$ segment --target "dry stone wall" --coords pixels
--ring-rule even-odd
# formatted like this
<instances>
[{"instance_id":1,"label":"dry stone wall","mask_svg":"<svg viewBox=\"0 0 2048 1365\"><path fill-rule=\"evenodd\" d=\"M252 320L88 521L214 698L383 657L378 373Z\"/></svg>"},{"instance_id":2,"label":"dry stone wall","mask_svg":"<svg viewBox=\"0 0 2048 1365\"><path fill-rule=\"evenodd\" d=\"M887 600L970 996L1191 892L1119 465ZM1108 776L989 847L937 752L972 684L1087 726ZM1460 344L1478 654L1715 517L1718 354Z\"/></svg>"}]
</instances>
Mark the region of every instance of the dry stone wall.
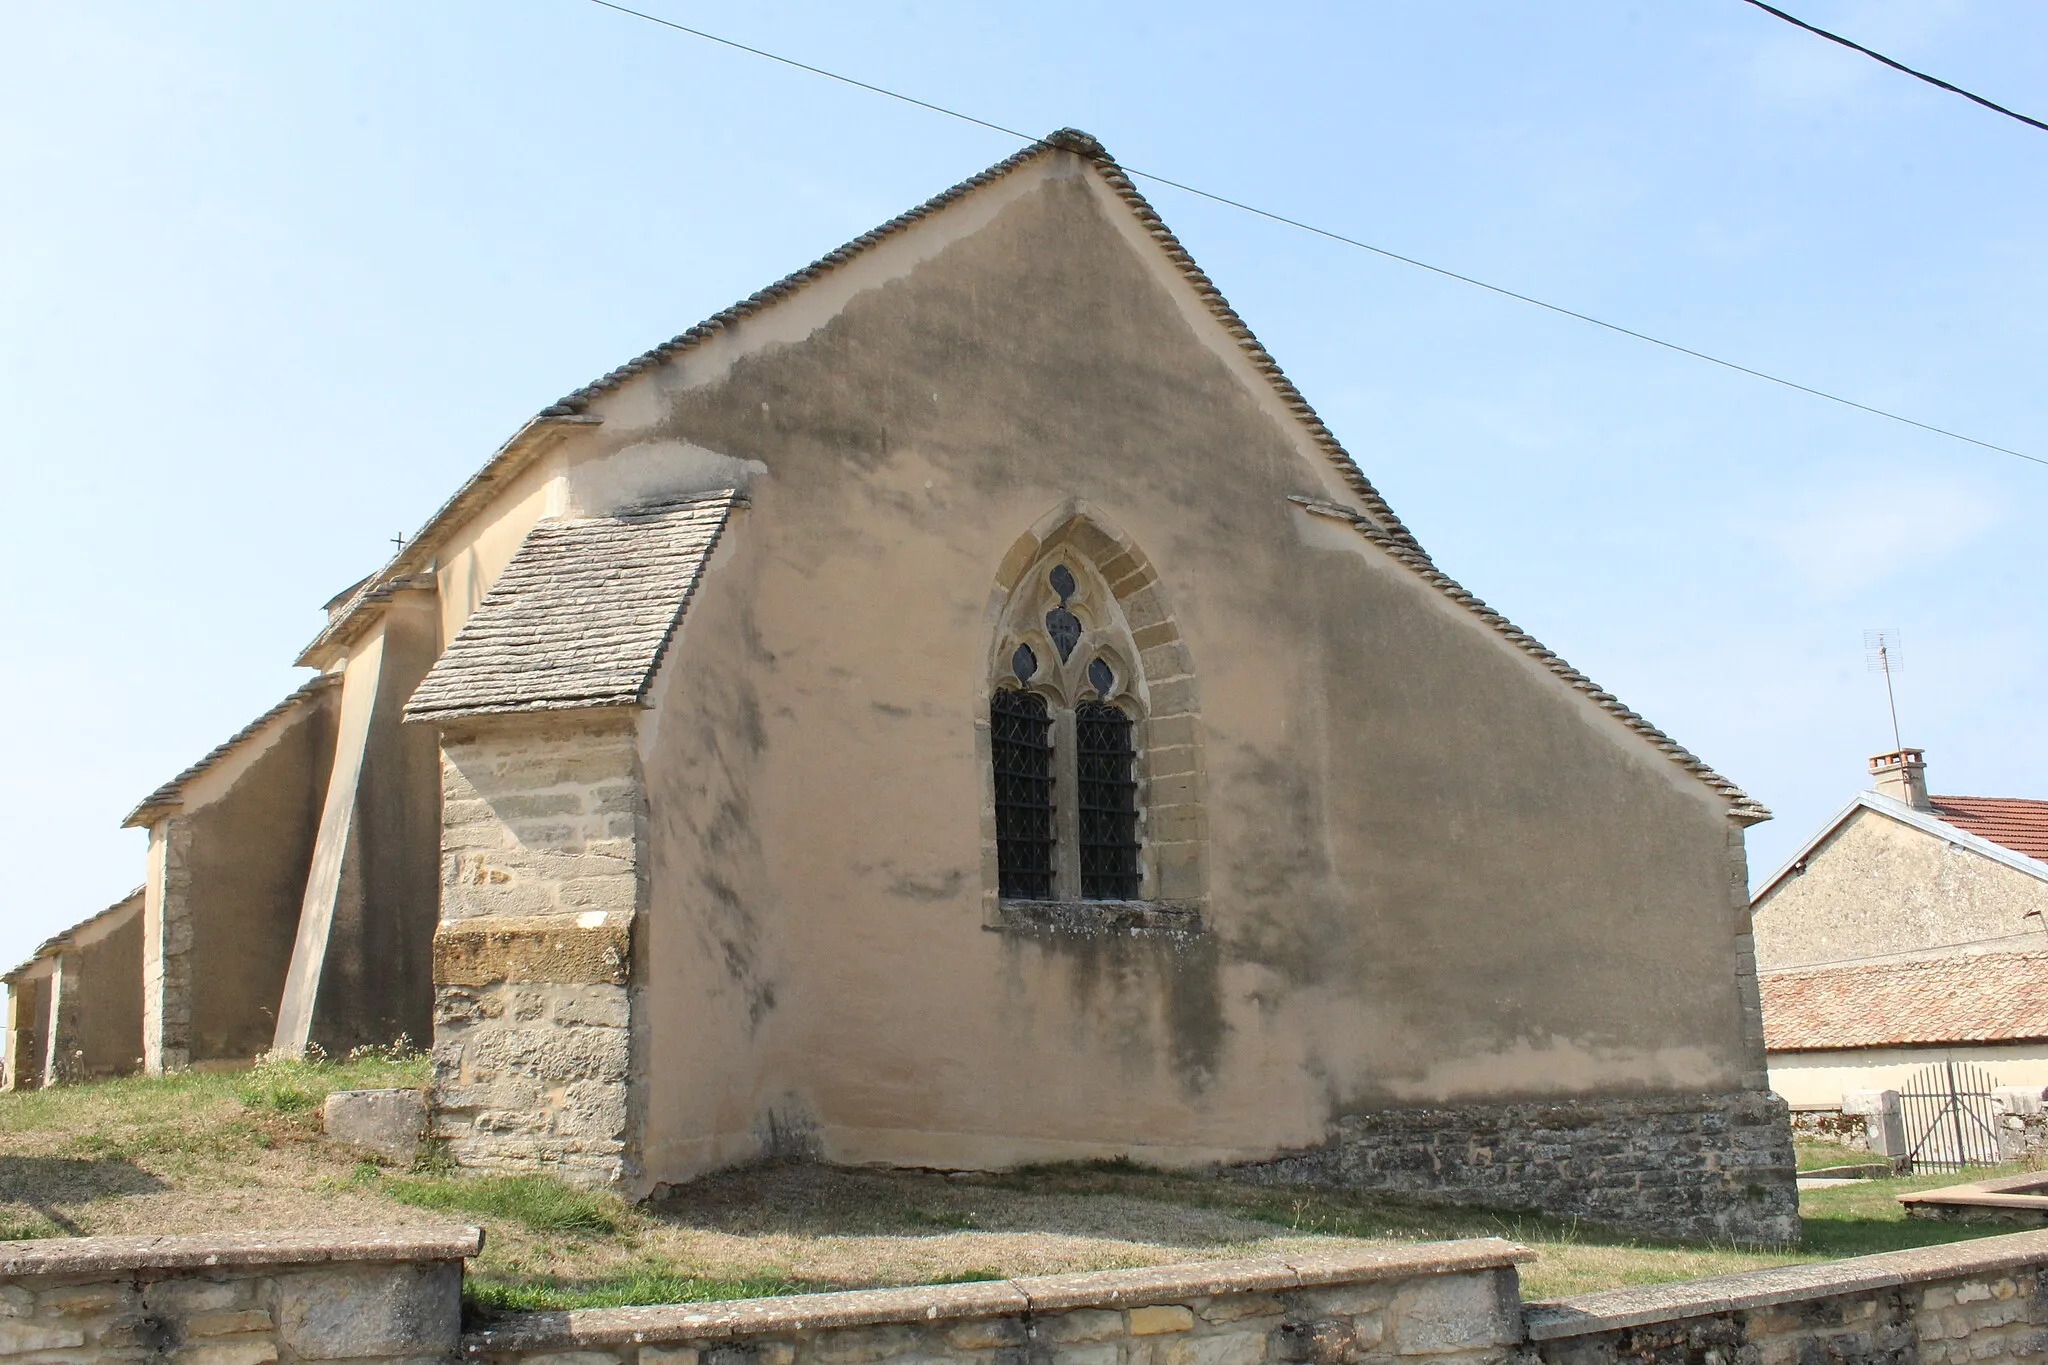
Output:
<instances>
[{"instance_id":1,"label":"dry stone wall","mask_svg":"<svg viewBox=\"0 0 2048 1365\"><path fill-rule=\"evenodd\" d=\"M442 911L435 937L434 1135L462 1165L489 1169L546 1170L593 1183L619 1180L633 1170L633 1032L638 986L632 975L632 939L645 897L646 802L631 721L601 713L571 721L507 717L487 729L443 734Z\"/></svg>"},{"instance_id":2,"label":"dry stone wall","mask_svg":"<svg viewBox=\"0 0 2048 1365\"><path fill-rule=\"evenodd\" d=\"M380 1235L316 1233L171 1238L133 1237L0 1244L0 1361L32 1365L93 1361L179 1362L183 1365L286 1365L318 1361L391 1362L414 1365L449 1359L458 1347L463 1260L482 1247L477 1228Z\"/></svg>"},{"instance_id":3,"label":"dry stone wall","mask_svg":"<svg viewBox=\"0 0 2048 1365\"><path fill-rule=\"evenodd\" d=\"M1343 1116L1332 1139L1321 1146L1235 1169L1232 1174L1263 1183L1322 1185L1393 1192L1425 1200L1578 1216L1648 1236L1779 1245L1799 1241L1795 1161L1784 1102L1768 1092L1744 1091L1731 1094L1611 1097L1542 1103L1482 1104L1373 1110Z\"/></svg>"}]
</instances>

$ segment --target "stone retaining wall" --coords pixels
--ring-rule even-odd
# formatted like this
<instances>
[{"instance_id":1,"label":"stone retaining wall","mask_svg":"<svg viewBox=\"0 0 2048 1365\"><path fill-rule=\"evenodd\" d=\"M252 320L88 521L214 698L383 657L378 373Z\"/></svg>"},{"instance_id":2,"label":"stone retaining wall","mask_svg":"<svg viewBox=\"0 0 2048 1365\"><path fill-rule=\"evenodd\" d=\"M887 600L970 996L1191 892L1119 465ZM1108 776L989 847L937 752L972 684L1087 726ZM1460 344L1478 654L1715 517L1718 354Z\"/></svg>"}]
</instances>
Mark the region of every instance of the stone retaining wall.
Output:
<instances>
[{"instance_id":1,"label":"stone retaining wall","mask_svg":"<svg viewBox=\"0 0 2048 1365\"><path fill-rule=\"evenodd\" d=\"M2048 1355L2048 1232L2031 1232L1938 1247L1595 1294L1527 1306L1523 1313L1527 1338L1520 1365L1608 1365L1621 1362L1718 1361L1744 1365L1805 1365L1809 1362L1884 1362L1895 1365L2038 1360Z\"/></svg>"},{"instance_id":2,"label":"stone retaining wall","mask_svg":"<svg viewBox=\"0 0 2048 1365\"><path fill-rule=\"evenodd\" d=\"M1334 1137L1319 1147L1231 1170L1232 1175L1268 1184L1307 1184L1398 1193L1408 1198L1585 1217L1612 1227L1657 1237L1782 1245L1799 1240L1794 1156L1783 1100L1764 1090L1729 1094L1658 1095L1511 1104L1472 1104L1363 1111L1341 1117Z\"/></svg>"},{"instance_id":3,"label":"stone retaining wall","mask_svg":"<svg viewBox=\"0 0 2048 1365\"><path fill-rule=\"evenodd\" d=\"M1345 1251L1333 1254L707 1304L519 1315L464 1338L465 1357L492 1365L851 1365L885 1361L921 1365L940 1360L1006 1365L1277 1365L1282 1362L1505 1361L1520 1336L1516 1264L1531 1254L1510 1242L1491 1239Z\"/></svg>"},{"instance_id":4,"label":"stone retaining wall","mask_svg":"<svg viewBox=\"0 0 2048 1365\"><path fill-rule=\"evenodd\" d=\"M299 1365L303 1362L511 1365L1302 1365L1620 1365L1624 1362L1718 1365L1936 1365L2048 1359L2048 1231L1522 1304L1516 1267L1533 1253L1500 1239L1335 1250L1303 1256L729 1302L504 1315L462 1334L462 1261L482 1248L480 1231L468 1229L0 1242L0 1362L11 1365L113 1360L219 1365Z\"/></svg>"},{"instance_id":5,"label":"stone retaining wall","mask_svg":"<svg viewBox=\"0 0 2048 1365\"><path fill-rule=\"evenodd\" d=\"M399 1362L410 1365L449 1359L458 1346L463 1260L481 1249L481 1231L467 1228L423 1233L269 1233L197 1237L92 1238L0 1243L0 1361L32 1365L85 1361L177 1361L184 1365L259 1365L316 1361Z\"/></svg>"}]
</instances>

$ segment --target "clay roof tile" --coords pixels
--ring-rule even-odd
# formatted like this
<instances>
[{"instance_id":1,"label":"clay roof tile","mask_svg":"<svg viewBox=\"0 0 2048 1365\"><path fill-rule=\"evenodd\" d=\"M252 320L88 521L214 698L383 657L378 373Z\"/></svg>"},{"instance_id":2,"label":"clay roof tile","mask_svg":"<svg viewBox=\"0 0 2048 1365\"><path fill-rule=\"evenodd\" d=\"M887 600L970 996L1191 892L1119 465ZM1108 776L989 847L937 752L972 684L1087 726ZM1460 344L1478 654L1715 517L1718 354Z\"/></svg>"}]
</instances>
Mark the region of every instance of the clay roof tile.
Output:
<instances>
[{"instance_id":1,"label":"clay roof tile","mask_svg":"<svg viewBox=\"0 0 2048 1365\"><path fill-rule=\"evenodd\" d=\"M2037 860L2048 861L2048 801L2027 799L1944 795L1929 798L1931 813L1965 831Z\"/></svg>"},{"instance_id":2,"label":"clay roof tile","mask_svg":"<svg viewBox=\"0 0 2048 1365\"><path fill-rule=\"evenodd\" d=\"M1819 1050L1974 1042L2010 1042L2048 1039L2048 952L1982 954L1765 972L1759 978L1766 1047L1770 1051Z\"/></svg>"}]
</instances>

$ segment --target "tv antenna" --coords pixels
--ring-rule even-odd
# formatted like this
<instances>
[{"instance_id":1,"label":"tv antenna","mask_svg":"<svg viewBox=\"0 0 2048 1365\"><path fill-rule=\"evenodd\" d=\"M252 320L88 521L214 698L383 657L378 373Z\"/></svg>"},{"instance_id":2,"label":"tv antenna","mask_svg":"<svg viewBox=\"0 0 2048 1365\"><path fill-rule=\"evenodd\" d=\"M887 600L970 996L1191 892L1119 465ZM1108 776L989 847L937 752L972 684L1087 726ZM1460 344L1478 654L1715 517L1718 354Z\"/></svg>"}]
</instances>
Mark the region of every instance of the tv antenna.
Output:
<instances>
[{"instance_id":1,"label":"tv antenna","mask_svg":"<svg viewBox=\"0 0 2048 1365\"><path fill-rule=\"evenodd\" d=\"M1902 748L1892 677L1903 669L1901 632L1895 627L1865 630L1864 639L1868 671L1884 675L1894 734L1895 750Z\"/></svg>"}]
</instances>

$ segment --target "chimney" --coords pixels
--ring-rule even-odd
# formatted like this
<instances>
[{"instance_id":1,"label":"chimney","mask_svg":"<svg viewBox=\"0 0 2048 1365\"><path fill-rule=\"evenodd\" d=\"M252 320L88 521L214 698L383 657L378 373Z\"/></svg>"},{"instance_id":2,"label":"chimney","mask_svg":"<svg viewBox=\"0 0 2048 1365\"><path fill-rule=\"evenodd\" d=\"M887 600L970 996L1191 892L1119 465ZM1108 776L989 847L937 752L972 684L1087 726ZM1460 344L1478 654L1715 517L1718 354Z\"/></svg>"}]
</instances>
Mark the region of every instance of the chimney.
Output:
<instances>
[{"instance_id":1,"label":"chimney","mask_svg":"<svg viewBox=\"0 0 2048 1365\"><path fill-rule=\"evenodd\" d=\"M1924 752L1916 748L1903 748L1871 757L1868 762L1877 792L1900 801L1916 809L1926 810L1930 807L1926 782Z\"/></svg>"}]
</instances>

